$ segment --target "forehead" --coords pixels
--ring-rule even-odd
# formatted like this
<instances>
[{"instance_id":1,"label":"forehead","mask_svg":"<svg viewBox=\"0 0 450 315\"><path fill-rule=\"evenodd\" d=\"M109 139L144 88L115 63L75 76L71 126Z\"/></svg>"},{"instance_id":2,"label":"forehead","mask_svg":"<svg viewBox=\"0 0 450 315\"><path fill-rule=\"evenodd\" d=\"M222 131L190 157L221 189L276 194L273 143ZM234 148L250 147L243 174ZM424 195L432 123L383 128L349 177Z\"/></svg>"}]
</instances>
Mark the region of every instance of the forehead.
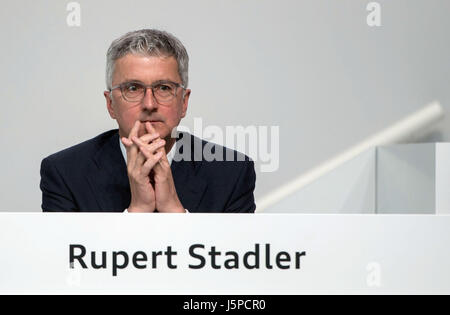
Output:
<instances>
[{"instance_id":1,"label":"forehead","mask_svg":"<svg viewBox=\"0 0 450 315\"><path fill-rule=\"evenodd\" d=\"M161 80L168 80L176 82L182 82L178 73L178 65L176 59L173 57L145 56L132 54L128 54L116 60L113 75L113 84L123 83L122 82L134 80L143 82L149 84Z\"/></svg>"}]
</instances>

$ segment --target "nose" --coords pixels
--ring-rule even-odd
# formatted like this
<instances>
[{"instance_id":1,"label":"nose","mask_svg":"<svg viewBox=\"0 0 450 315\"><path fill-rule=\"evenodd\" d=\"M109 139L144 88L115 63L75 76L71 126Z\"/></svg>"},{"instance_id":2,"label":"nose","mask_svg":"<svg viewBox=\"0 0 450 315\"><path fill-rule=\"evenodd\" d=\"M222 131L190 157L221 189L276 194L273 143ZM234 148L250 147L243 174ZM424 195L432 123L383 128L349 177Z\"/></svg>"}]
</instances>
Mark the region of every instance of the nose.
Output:
<instances>
[{"instance_id":1,"label":"nose","mask_svg":"<svg viewBox=\"0 0 450 315\"><path fill-rule=\"evenodd\" d=\"M152 110L156 109L158 104L157 103L152 90L150 87L147 87L145 94L142 100L142 105L145 109Z\"/></svg>"}]
</instances>

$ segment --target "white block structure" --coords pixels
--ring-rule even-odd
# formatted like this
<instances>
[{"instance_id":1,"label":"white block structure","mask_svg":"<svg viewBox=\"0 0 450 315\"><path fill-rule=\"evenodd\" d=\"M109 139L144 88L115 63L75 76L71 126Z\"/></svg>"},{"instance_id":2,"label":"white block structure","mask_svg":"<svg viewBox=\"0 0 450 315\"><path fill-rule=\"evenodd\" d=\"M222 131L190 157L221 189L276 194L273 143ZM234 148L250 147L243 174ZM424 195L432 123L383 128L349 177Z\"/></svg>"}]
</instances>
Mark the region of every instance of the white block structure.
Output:
<instances>
[{"instance_id":1,"label":"white block structure","mask_svg":"<svg viewBox=\"0 0 450 315\"><path fill-rule=\"evenodd\" d=\"M296 193L320 178L330 173L350 161L354 159L359 155L368 150L383 145L387 145L406 142L422 133L444 117L444 110L440 103L436 101L429 104L420 110L408 116L389 127L370 137L340 154L328 160L304 174L296 178L287 184L268 194L260 200L257 201L257 212L262 212L284 200L289 199L292 194Z\"/></svg>"},{"instance_id":2,"label":"white block structure","mask_svg":"<svg viewBox=\"0 0 450 315\"><path fill-rule=\"evenodd\" d=\"M450 214L450 143L426 143L422 144L408 144L381 146L369 149L293 193L281 199L259 212L272 213L340 213L415 214Z\"/></svg>"}]
</instances>

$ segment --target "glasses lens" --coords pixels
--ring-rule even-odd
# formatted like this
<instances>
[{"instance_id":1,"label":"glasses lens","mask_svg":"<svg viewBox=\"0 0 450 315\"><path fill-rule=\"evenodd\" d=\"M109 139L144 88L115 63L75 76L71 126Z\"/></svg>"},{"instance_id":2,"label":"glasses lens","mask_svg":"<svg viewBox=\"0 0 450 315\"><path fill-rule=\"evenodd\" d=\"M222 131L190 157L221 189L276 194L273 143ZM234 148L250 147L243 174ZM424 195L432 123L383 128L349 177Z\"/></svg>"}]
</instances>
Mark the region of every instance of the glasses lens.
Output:
<instances>
[{"instance_id":1,"label":"glasses lens","mask_svg":"<svg viewBox=\"0 0 450 315\"><path fill-rule=\"evenodd\" d=\"M122 93L125 99L129 101L139 101L141 100L143 96L145 91L145 87L142 84L130 82L122 85Z\"/></svg>"},{"instance_id":2,"label":"glasses lens","mask_svg":"<svg viewBox=\"0 0 450 315\"><path fill-rule=\"evenodd\" d=\"M157 85L153 88L154 94L158 102L167 102L172 100L176 95L176 90L177 86L175 84L168 82L164 83L162 83Z\"/></svg>"}]
</instances>

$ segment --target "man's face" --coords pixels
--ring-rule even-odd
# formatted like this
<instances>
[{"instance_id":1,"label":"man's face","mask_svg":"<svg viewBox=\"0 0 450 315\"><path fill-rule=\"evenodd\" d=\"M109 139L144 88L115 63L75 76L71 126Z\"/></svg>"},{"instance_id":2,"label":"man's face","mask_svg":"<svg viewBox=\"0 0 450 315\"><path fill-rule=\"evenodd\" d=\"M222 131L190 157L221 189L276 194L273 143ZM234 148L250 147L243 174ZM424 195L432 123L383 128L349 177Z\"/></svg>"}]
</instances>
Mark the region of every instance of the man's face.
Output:
<instances>
[{"instance_id":1,"label":"man's face","mask_svg":"<svg viewBox=\"0 0 450 315\"><path fill-rule=\"evenodd\" d=\"M117 120L119 127L119 135L127 138L134 124L137 120L144 122L149 121L162 138L169 139L173 128L175 128L186 114L190 94L190 90L184 91L181 87L176 90L176 97L168 103L160 104L156 101L152 93L151 89L148 89L142 101L136 102L129 102L122 97L120 88L114 89L112 92L106 91L104 93L106 100L108 112L113 119ZM181 84L181 79L178 73L178 66L175 57L153 57L138 55L128 54L116 61L113 75L112 86L132 81L148 85L158 81L170 81ZM143 123L139 132L139 136L146 134L145 127Z\"/></svg>"}]
</instances>

